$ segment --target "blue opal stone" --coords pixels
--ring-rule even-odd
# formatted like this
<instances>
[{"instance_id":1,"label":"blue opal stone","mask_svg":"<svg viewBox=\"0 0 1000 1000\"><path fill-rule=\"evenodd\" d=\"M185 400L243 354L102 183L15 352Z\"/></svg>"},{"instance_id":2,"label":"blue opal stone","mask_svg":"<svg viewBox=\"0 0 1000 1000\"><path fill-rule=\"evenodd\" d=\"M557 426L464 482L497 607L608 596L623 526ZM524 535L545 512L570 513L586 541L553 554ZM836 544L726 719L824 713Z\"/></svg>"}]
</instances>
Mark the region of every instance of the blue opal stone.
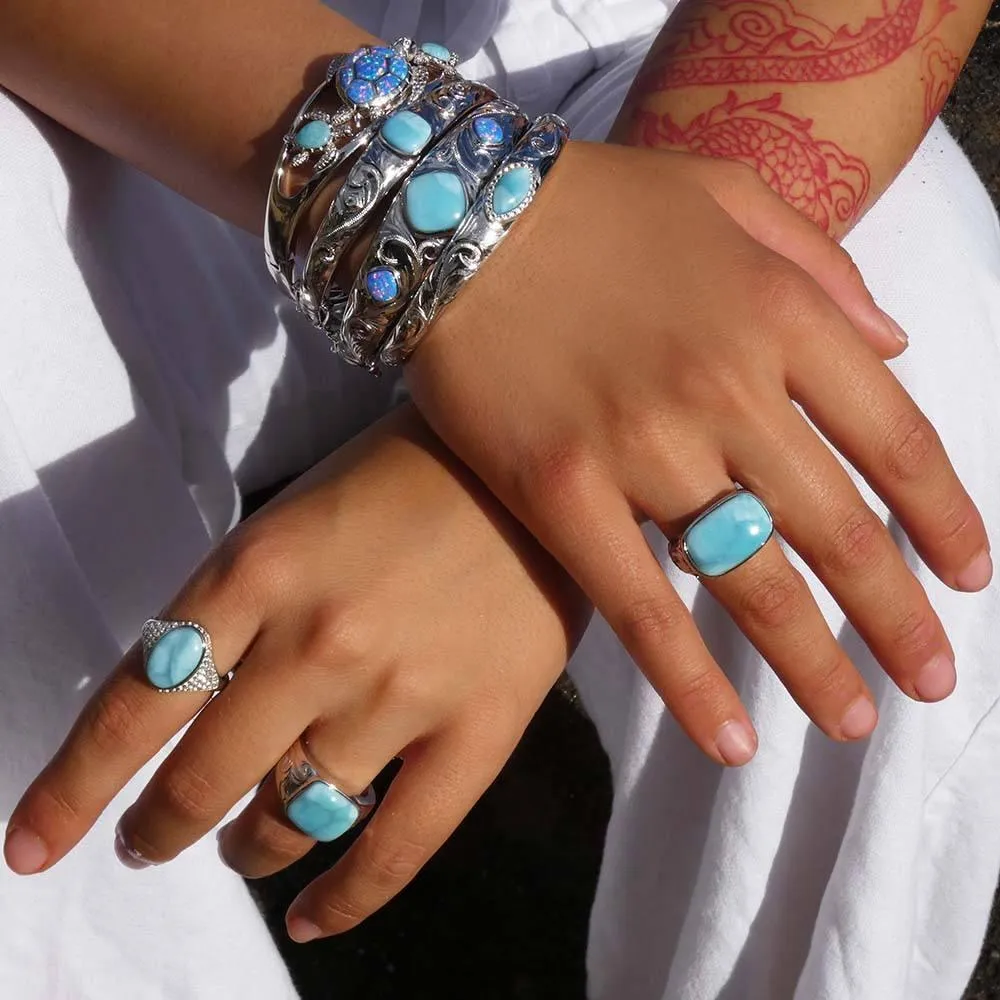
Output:
<instances>
[{"instance_id":1,"label":"blue opal stone","mask_svg":"<svg viewBox=\"0 0 1000 1000\"><path fill-rule=\"evenodd\" d=\"M338 80L342 88L346 89L350 84L354 78L354 74L352 68L349 66L345 66L338 72Z\"/></svg>"},{"instance_id":2,"label":"blue opal stone","mask_svg":"<svg viewBox=\"0 0 1000 1000\"><path fill-rule=\"evenodd\" d=\"M475 119L473 123L473 130L477 138L483 143L489 145L498 145L504 142L505 135L503 127L497 119L488 116Z\"/></svg>"},{"instance_id":3,"label":"blue opal stone","mask_svg":"<svg viewBox=\"0 0 1000 1000\"><path fill-rule=\"evenodd\" d=\"M314 120L303 125L295 134L295 144L303 149L315 150L323 147L327 144L332 130L330 125L324 121Z\"/></svg>"},{"instance_id":4,"label":"blue opal stone","mask_svg":"<svg viewBox=\"0 0 1000 1000\"><path fill-rule=\"evenodd\" d=\"M153 646L146 659L145 670L150 681L156 688L167 689L180 685L194 674L200 665L205 649L204 641L198 630L190 626L179 626L165 633Z\"/></svg>"},{"instance_id":5,"label":"blue opal stone","mask_svg":"<svg viewBox=\"0 0 1000 1000\"><path fill-rule=\"evenodd\" d=\"M371 53L384 60L388 60L398 55L395 49L388 46L373 46L370 51Z\"/></svg>"},{"instance_id":6,"label":"blue opal stone","mask_svg":"<svg viewBox=\"0 0 1000 1000\"><path fill-rule=\"evenodd\" d=\"M376 91L375 87L371 82L360 79L354 79L347 88L346 93L348 98L355 104L365 104L370 102L376 97Z\"/></svg>"},{"instance_id":7,"label":"blue opal stone","mask_svg":"<svg viewBox=\"0 0 1000 1000\"><path fill-rule=\"evenodd\" d=\"M446 170L435 170L413 177L408 184L405 196L405 215L410 226L418 233L427 234L446 232L455 228L464 216L468 208L467 196L461 180L454 172Z\"/></svg>"},{"instance_id":8,"label":"blue opal stone","mask_svg":"<svg viewBox=\"0 0 1000 1000\"><path fill-rule=\"evenodd\" d=\"M451 59L452 55L451 51L445 46L439 43L433 42L426 42L421 45L421 50L425 53L433 58L443 62L447 62Z\"/></svg>"},{"instance_id":9,"label":"blue opal stone","mask_svg":"<svg viewBox=\"0 0 1000 1000\"><path fill-rule=\"evenodd\" d=\"M405 58L397 54L395 54L389 59L387 73L404 81L409 77L410 69L409 64Z\"/></svg>"},{"instance_id":10,"label":"blue opal stone","mask_svg":"<svg viewBox=\"0 0 1000 1000\"><path fill-rule=\"evenodd\" d=\"M385 73L387 66L387 62L384 56L380 57L373 52L359 58L354 64L354 72L357 77L364 80L372 81L376 80Z\"/></svg>"},{"instance_id":11,"label":"blue opal stone","mask_svg":"<svg viewBox=\"0 0 1000 1000\"><path fill-rule=\"evenodd\" d=\"M366 276L366 287L369 295L375 302L383 304L388 303L396 299L399 294L399 281L393 270L388 268L381 267L370 270Z\"/></svg>"},{"instance_id":12,"label":"blue opal stone","mask_svg":"<svg viewBox=\"0 0 1000 1000\"><path fill-rule=\"evenodd\" d=\"M392 149L405 156L414 156L425 148L432 138L432 127L423 117L409 110L401 110L390 116L381 127L380 134L382 138Z\"/></svg>"},{"instance_id":13,"label":"blue opal stone","mask_svg":"<svg viewBox=\"0 0 1000 1000\"><path fill-rule=\"evenodd\" d=\"M751 493L741 490L727 498L717 506L696 519L684 536L688 558L700 575L708 577L720 576L735 568L755 554L769 539L773 531L773 523L767 508Z\"/></svg>"},{"instance_id":14,"label":"blue opal stone","mask_svg":"<svg viewBox=\"0 0 1000 1000\"><path fill-rule=\"evenodd\" d=\"M524 166L518 166L504 173L495 185L492 197L492 207L495 214L499 216L503 216L518 209L532 193L534 188L534 175L530 167Z\"/></svg>"},{"instance_id":15,"label":"blue opal stone","mask_svg":"<svg viewBox=\"0 0 1000 1000\"><path fill-rule=\"evenodd\" d=\"M314 781L297 794L286 806L287 818L306 835L320 841L326 842L336 840L352 827L359 815L358 807L349 799L326 782Z\"/></svg>"},{"instance_id":16,"label":"blue opal stone","mask_svg":"<svg viewBox=\"0 0 1000 1000\"><path fill-rule=\"evenodd\" d=\"M388 75L380 78L374 85L379 96L384 97L388 97L397 92L402 86L404 81L394 75Z\"/></svg>"}]
</instances>

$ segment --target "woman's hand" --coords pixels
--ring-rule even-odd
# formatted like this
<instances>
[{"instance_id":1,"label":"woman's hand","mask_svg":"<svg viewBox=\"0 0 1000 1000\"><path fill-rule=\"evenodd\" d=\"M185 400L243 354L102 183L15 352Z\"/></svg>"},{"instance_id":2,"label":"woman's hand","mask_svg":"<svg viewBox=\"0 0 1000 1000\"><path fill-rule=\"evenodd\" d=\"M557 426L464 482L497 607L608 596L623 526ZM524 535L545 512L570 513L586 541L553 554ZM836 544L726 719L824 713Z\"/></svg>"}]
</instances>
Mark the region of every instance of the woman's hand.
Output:
<instances>
[{"instance_id":1,"label":"woman's hand","mask_svg":"<svg viewBox=\"0 0 1000 1000\"><path fill-rule=\"evenodd\" d=\"M935 431L881 360L894 340L846 253L776 196L745 166L678 154L571 143L532 206L483 270L443 316L409 364L408 379L418 406L439 434L567 569L610 623L693 740L715 759L740 764L752 755L756 737L737 694L709 653L687 611L645 543L636 521L651 519L673 538L707 505L739 484L759 494L774 515L776 528L821 578L888 674L909 696L933 702L950 694L955 682L953 655L942 626L892 538L813 426L863 475L892 511L930 567L951 587L972 591L986 586L992 570L982 519L954 473ZM870 693L827 626L805 583L774 540L728 575L704 581L815 722L836 740L866 736L877 722Z\"/></svg>"},{"instance_id":2,"label":"woman's hand","mask_svg":"<svg viewBox=\"0 0 1000 1000\"><path fill-rule=\"evenodd\" d=\"M341 863L306 889L289 911L289 931L298 939L345 930L378 908L407 883L445 840L499 771L560 671L590 612L579 592L529 536L438 442L411 408L406 406L329 458L239 528L207 559L161 617L199 622L211 633L217 667L223 673L240 663L229 686L205 706L119 824L119 855L130 865L166 862L213 828L303 734L313 759L346 792L357 795L397 755L404 763L379 810ZM15 871L46 869L71 850L126 782L204 705L204 694L158 692L147 682L138 650L133 649L89 703L62 748L26 793L10 820L5 853ZM287 822L272 779L221 836L220 849L229 866L251 878L283 868L309 850L313 842ZM45 863L25 863L31 848Z\"/></svg>"}]
</instances>

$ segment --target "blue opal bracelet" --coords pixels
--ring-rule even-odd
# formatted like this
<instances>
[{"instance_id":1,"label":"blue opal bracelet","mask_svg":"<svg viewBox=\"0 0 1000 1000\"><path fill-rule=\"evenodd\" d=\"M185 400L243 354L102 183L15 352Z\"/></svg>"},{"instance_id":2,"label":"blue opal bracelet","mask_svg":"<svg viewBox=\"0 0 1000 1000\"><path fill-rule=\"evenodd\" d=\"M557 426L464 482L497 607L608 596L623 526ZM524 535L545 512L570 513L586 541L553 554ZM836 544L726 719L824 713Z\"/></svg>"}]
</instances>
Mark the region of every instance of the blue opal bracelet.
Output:
<instances>
[{"instance_id":1,"label":"blue opal bracelet","mask_svg":"<svg viewBox=\"0 0 1000 1000\"><path fill-rule=\"evenodd\" d=\"M379 347L412 293L465 216L478 193L528 127L528 118L515 106L499 99L475 110L444 136L408 178L392 203L350 293L340 327L326 330L339 354L350 363L376 370Z\"/></svg>"},{"instance_id":2,"label":"blue opal bracelet","mask_svg":"<svg viewBox=\"0 0 1000 1000\"><path fill-rule=\"evenodd\" d=\"M379 353L380 365L387 367L402 364L412 353L439 312L447 306L506 236L517 217L529 207L546 175L558 158L569 138L569 127L558 115L548 114L538 118L507 157L482 191L438 258L428 270L390 334L383 343Z\"/></svg>"}]
</instances>

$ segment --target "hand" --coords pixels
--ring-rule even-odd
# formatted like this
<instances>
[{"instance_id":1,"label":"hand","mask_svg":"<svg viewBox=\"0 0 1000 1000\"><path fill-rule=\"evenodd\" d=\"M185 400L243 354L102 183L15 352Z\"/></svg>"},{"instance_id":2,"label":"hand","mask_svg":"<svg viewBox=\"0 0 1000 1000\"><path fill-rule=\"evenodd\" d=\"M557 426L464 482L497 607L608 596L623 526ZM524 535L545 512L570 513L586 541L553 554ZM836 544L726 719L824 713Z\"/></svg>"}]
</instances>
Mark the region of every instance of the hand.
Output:
<instances>
[{"instance_id":1,"label":"hand","mask_svg":"<svg viewBox=\"0 0 1000 1000\"><path fill-rule=\"evenodd\" d=\"M571 143L531 207L488 263L440 320L408 365L407 378L419 408L440 435L565 567L609 622L694 741L716 760L738 765L751 757L757 740L746 712L643 539L636 521L651 519L673 538L709 503L739 484L756 492L772 511L777 529L828 588L887 673L910 696L932 702L948 695L956 682L952 650L940 622L888 532L804 414L879 493L930 567L952 588L980 590L992 575L987 540L979 514L955 475L936 433L880 359L901 349L845 252L773 194L754 172L737 164L678 154ZM804 581L774 540L730 574L705 582L818 726L835 740L866 737L877 722L871 694L828 628Z\"/></svg>"},{"instance_id":2,"label":"hand","mask_svg":"<svg viewBox=\"0 0 1000 1000\"><path fill-rule=\"evenodd\" d=\"M168 861L214 827L304 733L312 757L344 791L357 795L398 754L404 762L381 807L338 866L306 888L289 910L289 931L298 939L345 930L378 908L418 872L495 777L566 662L569 648L584 626L589 608L553 561L439 443L408 406L337 452L235 531L201 566L161 618L197 621L209 631L220 673L240 663L229 686L203 708L205 695L156 692L146 680L139 652L133 649L89 703L57 755L26 792L9 823L5 854L13 869L22 871L23 846L42 843L48 868L73 848L123 785L201 708L200 713L119 824L119 856L132 866ZM314 843L286 821L273 780L267 780L221 837L220 850L230 866L249 878L270 874L302 856Z\"/></svg>"}]
</instances>

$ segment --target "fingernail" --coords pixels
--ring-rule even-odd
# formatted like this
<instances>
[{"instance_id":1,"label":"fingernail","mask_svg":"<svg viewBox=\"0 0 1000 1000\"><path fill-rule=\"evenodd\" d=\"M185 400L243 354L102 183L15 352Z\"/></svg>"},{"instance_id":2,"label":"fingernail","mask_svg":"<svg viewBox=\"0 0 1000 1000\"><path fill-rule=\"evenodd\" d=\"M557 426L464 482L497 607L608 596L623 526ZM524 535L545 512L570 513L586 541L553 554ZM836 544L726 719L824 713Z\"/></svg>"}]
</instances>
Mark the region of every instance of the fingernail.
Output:
<instances>
[{"instance_id":1,"label":"fingernail","mask_svg":"<svg viewBox=\"0 0 1000 1000\"><path fill-rule=\"evenodd\" d=\"M884 323L885 327L891 335L901 343L904 347L908 346L909 340L907 335L900 325L887 313L879 309L880 314Z\"/></svg>"},{"instance_id":2,"label":"fingernail","mask_svg":"<svg viewBox=\"0 0 1000 1000\"><path fill-rule=\"evenodd\" d=\"M956 686L957 678L955 667L953 662L947 654L941 653L931 659L920 672L914 684L915 689L919 697L926 702L935 702L940 701L949 696Z\"/></svg>"},{"instance_id":3,"label":"fingernail","mask_svg":"<svg viewBox=\"0 0 1000 1000\"><path fill-rule=\"evenodd\" d=\"M37 835L26 829L10 826L7 831L4 848L4 854L7 865L13 872L23 875L37 873L45 866L48 856L48 850L44 842Z\"/></svg>"},{"instance_id":4,"label":"fingernail","mask_svg":"<svg viewBox=\"0 0 1000 1000\"><path fill-rule=\"evenodd\" d=\"M857 740L869 736L877 724L878 716L876 709L868 697L861 696L854 700L843 715L840 725L841 735L848 740Z\"/></svg>"},{"instance_id":5,"label":"fingernail","mask_svg":"<svg viewBox=\"0 0 1000 1000\"><path fill-rule=\"evenodd\" d=\"M297 943L306 943L320 937L323 934L319 927L304 918L298 917L289 917L286 922L287 931L291 939Z\"/></svg>"},{"instance_id":6,"label":"fingernail","mask_svg":"<svg viewBox=\"0 0 1000 1000\"><path fill-rule=\"evenodd\" d=\"M723 760L730 766L740 766L747 763L755 754L757 747L757 739L751 728L742 722L731 721L723 725L716 736L716 746Z\"/></svg>"},{"instance_id":7,"label":"fingernail","mask_svg":"<svg viewBox=\"0 0 1000 1000\"><path fill-rule=\"evenodd\" d=\"M137 850L126 844L119 825L115 831L114 851L119 861L125 866L134 870L140 870L150 867L153 863L149 861Z\"/></svg>"},{"instance_id":8,"label":"fingernail","mask_svg":"<svg viewBox=\"0 0 1000 1000\"><path fill-rule=\"evenodd\" d=\"M956 576L956 583L959 589L966 591L978 591L983 589L989 584L993 574L993 564L989 550L983 550L960 572Z\"/></svg>"}]
</instances>

